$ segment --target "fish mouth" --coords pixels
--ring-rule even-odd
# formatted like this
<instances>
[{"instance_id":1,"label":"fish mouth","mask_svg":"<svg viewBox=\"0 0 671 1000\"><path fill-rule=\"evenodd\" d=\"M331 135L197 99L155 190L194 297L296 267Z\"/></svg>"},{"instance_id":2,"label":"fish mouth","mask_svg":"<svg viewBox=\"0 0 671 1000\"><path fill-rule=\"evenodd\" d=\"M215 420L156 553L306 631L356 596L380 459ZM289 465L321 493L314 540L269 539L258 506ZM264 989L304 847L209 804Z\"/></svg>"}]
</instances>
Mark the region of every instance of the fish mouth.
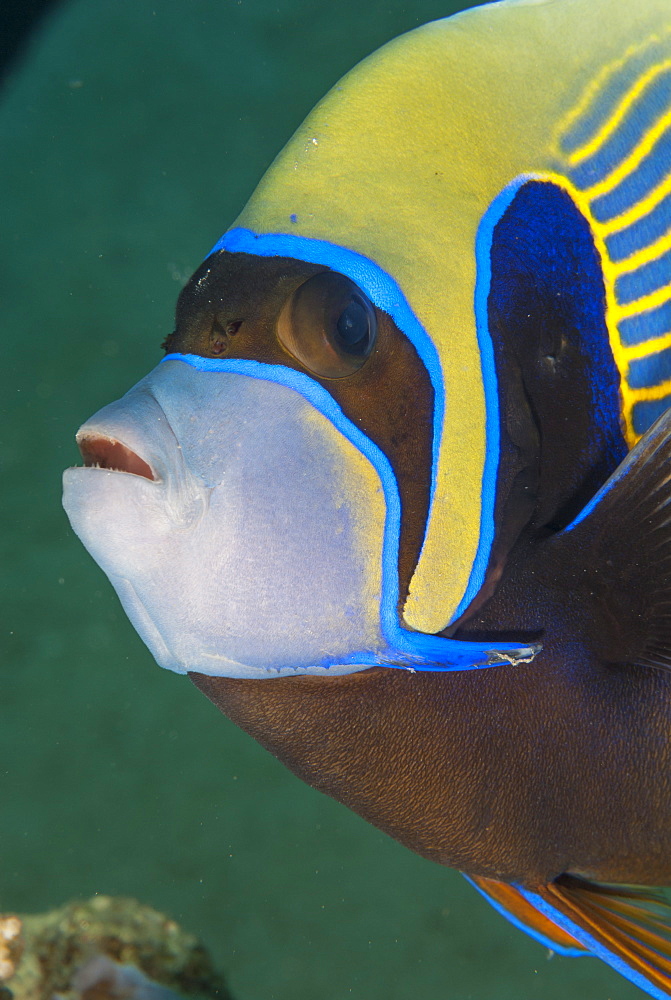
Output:
<instances>
[{"instance_id":1,"label":"fish mouth","mask_svg":"<svg viewBox=\"0 0 671 1000\"><path fill-rule=\"evenodd\" d=\"M77 443L84 462L84 467L91 468L99 468L129 474L157 482L158 477L149 464L134 451L117 439L98 433L87 432L77 436Z\"/></svg>"}]
</instances>

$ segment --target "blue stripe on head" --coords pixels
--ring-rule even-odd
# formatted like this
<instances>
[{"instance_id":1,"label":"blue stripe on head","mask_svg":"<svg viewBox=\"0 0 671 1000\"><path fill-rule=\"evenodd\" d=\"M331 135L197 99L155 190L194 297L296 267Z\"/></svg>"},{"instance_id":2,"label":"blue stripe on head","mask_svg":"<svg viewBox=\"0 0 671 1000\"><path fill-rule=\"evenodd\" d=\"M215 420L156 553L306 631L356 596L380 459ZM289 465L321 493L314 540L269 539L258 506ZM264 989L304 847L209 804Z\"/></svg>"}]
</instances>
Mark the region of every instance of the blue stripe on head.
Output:
<instances>
[{"instance_id":1,"label":"blue stripe on head","mask_svg":"<svg viewBox=\"0 0 671 1000\"><path fill-rule=\"evenodd\" d=\"M265 257L288 257L327 267L348 277L360 287L377 307L390 315L397 326L413 344L429 375L434 392L434 417L430 498L433 499L445 405L445 392L440 361L435 346L415 315L398 285L385 271L367 257L326 241L311 239L290 234L258 234L243 228L229 230L216 244L208 256L221 250Z\"/></svg>"},{"instance_id":2,"label":"blue stripe on head","mask_svg":"<svg viewBox=\"0 0 671 1000\"><path fill-rule=\"evenodd\" d=\"M476 236L475 250L476 258L476 282L474 300L474 310L486 408L485 443L485 457L481 488L481 520L479 544L466 590L450 621L455 621L464 613L483 585L495 534L494 514L496 497L496 488L500 451L500 423L498 389L493 346L489 328L488 303L492 280L491 249L495 227L511 204L523 184L530 178L525 175L518 178L500 192L482 217Z\"/></svg>"},{"instance_id":3,"label":"blue stripe on head","mask_svg":"<svg viewBox=\"0 0 671 1000\"><path fill-rule=\"evenodd\" d=\"M216 359L174 353L166 356L162 361L181 361L202 372L213 373L231 372L284 385L300 394L330 421L371 463L381 479L386 509L383 543L382 568L382 594L380 612L381 631L387 646L381 651L354 651L345 658L340 657L337 662L368 665L376 664L416 670L470 669L499 664L507 659L532 659L537 647L520 647L511 643L486 643L464 642L409 631L400 626L397 613L398 593L398 555L401 515L400 499L393 469L381 449L347 418L329 392L306 374L285 366L240 359ZM324 662L321 666L328 667L334 663Z\"/></svg>"},{"instance_id":4,"label":"blue stripe on head","mask_svg":"<svg viewBox=\"0 0 671 1000\"><path fill-rule=\"evenodd\" d=\"M434 390L434 411L431 502L435 492L438 459L446 401L441 365L435 345L415 315L396 281L378 265L365 256L328 242L286 234L255 234L239 227L226 233L211 251L243 252L260 256L285 256L326 266L345 275L358 284L376 306L390 315L396 325L412 342L427 370ZM483 584L494 535L494 509L499 451L499 427L498 394L493 349L487 323L487 298L491 274L489 251L494 226L513 198L517 188L511 185L493 204L483 220L478 238L481 248L478 260L478 289L476 293L476 319L486 406L486 443L481 495L481 521L479 541L467 588L451 620L456 620L471 602Z\"/></svg>"}]
</instances>

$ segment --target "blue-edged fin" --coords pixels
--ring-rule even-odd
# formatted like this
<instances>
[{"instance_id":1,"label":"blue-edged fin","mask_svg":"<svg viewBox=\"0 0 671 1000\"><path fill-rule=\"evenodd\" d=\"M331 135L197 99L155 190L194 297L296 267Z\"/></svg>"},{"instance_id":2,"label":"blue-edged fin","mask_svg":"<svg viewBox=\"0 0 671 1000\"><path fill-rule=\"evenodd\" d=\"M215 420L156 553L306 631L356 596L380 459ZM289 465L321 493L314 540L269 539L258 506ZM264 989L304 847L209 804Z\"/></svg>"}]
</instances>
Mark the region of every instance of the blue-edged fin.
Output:
<instances>
[{"instance_id":1,"label":"blue-edged fin","mask_svg":"<svg viewBox=\"0 0 671 1000\"><path fill-rule=\"evenodd\" d=\"M533 891L519 888L521 894L539 913L577 941L588 951L605 962L648 994L661 1000L671 996L671 907L661 894L643 887L601 884L572 876L563 875L554 882Z\"/></svg>"},{"instance_id":2,"label":"blue-edged fin","mask_svg":"<svg viewBox=\"0 0 671 1000\"><path fill-rule=\"evenodd\" d=\"M521 889L516 886L480 876L465 876L468 880L493 907L519 929L524 931L549 949L564 955L576 956L589 954L589 951L570 934L561 929L557 924L539 911L537 907L526 899Z\"/></svg>"},{"instance_id":3,"label":"blue-edged fin","mask_svg":"<svg viewBox=\"0 0 671 1000\"><path fill-rule=\"evenodd\" d=\"M577 597L584 605L583 625L587 647L604 663L634 664L671 670L671 410L667 410L629 453L615 472L580 514L568 527L545 543L545 565L553 568L553 586Z\"/></svg>"}]
</instances>

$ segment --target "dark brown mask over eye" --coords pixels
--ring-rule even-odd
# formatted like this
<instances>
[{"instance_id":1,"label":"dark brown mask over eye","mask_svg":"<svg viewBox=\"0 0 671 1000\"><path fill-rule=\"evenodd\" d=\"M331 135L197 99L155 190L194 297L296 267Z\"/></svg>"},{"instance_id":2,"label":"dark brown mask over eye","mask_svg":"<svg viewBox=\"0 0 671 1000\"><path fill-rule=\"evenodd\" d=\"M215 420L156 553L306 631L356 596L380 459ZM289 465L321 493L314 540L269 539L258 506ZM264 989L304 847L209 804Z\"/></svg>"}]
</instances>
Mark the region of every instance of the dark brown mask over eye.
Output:
<instances>
[{"instance_id":1,"label":"dark brown mask over eye","mask_svg":"<svg viewBox=\"0 0 671 1000\"><path fill-rule=\"evenodd\" d=\"M178 303L175 332L167 339L166 350L221 359L248 359L305 372L332 395L346 416L384 452L394 470L403 507L399 549L399 593L401 610L423 541L430 496L434 392L428 374L412 343L396 326L390 316L375 307L361 289L347 277L317 265L286 258L264 258L221 251L207 259L183 290Z\"/></svg>"}]
</instances>

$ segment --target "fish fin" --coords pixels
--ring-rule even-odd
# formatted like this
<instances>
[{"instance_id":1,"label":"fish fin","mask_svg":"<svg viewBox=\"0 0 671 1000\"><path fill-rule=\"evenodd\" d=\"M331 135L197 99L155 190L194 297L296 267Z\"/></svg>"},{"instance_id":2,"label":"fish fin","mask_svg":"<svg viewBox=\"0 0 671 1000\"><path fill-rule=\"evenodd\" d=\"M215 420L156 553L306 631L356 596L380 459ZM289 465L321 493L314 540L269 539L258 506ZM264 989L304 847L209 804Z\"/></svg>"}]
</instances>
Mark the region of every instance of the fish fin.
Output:
<instances>
[{"instance_id":1,"label":"fish fin","mask_svg":"<svg viewBox=\"0 0 671 1000\"><path fill-rule=\"evenodd\" d=\"M481 876L464 876L495 909L515 926L551 950L560 954L574 956L589 954L588 950L571 935L558 926L555 922L543 914L530 902L525 898L520 889L516 886Z\"/></svg>"},{"instance_id":2,"label":"fish fin","mask_svg":"<svg viewBox=\"0 0 671 1000\"><path fill-rule=\"evenodd\" d=\"M671 907L662 894L646 887L601 884L573 876L563 875L552 883L532 891L520 887L521 895L543 915L573 937L592 954L605 962L648 994L661 1000L671 996Z\"/></svg>"},{"instance_id":3,"label":"fish fin","mask_svg":"<svg viewBox=\"0 0 671 1000\"><path fill-rule=\"evenodd\" d=\"M671 670L671 412L670 408L657 420L573 522L547 542L546 565L550 557L558 585L569 593L578 592L589 602L589 614L585 615L588 643L602 662L641 665Z\"/></svg>"}]
</instances>

